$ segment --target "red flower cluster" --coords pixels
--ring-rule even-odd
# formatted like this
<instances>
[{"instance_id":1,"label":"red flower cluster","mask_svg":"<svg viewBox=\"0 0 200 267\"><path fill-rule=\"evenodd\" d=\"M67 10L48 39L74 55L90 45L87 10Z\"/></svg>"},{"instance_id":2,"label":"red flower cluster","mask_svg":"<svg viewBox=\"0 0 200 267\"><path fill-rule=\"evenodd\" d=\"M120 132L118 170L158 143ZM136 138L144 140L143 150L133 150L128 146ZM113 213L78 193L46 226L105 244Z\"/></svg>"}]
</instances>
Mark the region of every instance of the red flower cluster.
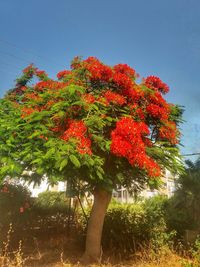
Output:
<instances>
[{"instance_id":1,"label":"red flower cluster","mask_svg":"<svg viewBox=\"0 0 200 267\"><path fill-rule=\"evenodd\" d=\"M112 103L119 105L124 105L126 103L126 99L121 95L113 92L109 90L107 90L107 91L102 94L102 95L106 100L107 104Z\"/></svg>"},{"instance_id":2,"label":"red flower cluster","mask_svg":"<svg viewBox=\"0 0 200 267\"><path fill-rule=\"evenodd\" d=\"M155 76L148 76L145 80L145 82L144 80L146 86L154 90L160 91L160 92L164 94L169 92L169 88L168 85L161 81L161 79Z\"/></svg>"},{"instance_id":3,"label":"red flower cluster","mask_svg":"<svg viewBox=\"0 0 200 267\"><path fill-rule=\"evenodd\" d=\"M83 94L82 97L86 103L91 104L95 102L95 98L92 94L88 93L87 94Z\"/></svg>"},{"instance_id":4,"label":"red flower cluster","mask_svg":"<svg viewBox=\"0 0 200 267\"><path fill-rule=\"evenodd\" d=\"M57 75L57 77L59 80L66 77L67 75L71 74L71 71L67 70L62 70L64 71L60 71Z\"/></svg>"},{"instance_id":5,"label":"red flower cluster","mask_svg":"<svg viewBox=\"0 0 200 267\"><path fill-rule=\"evenodd\" d=\"M136 119L145 120L145 114L142 108L140 108L138 104L134 103L136 104L133 104L129 105L131 111L131 115L133 115Z\"/></svg>"},{"instance_id":6,"label":"red flower cluster","mask_svg":"<svg viewBox=\"0 0 200 267\"><path fill-rule=\"evenodd\" d=\"M96 58L94 57L89 57L88 59L84 60L84 65L86 69L90 72L91 78L93 80L99 80L106 81L108 82L112 77L112 73L113 75L112 69L110 67L103 64Z\"/></svg>"},{"instance_id":7,"label":"red flower cluster","mask_svg":"<svg viewBox=\"0 0 200 267\"><path fill-rule=\"evenodd\" d=\"M122 73L118 72L116 73L115 73L113 77L113 81L116 85L120 87L121 90L128 90L132 88L133 84L132 80L126 75Z\"/></svg>"},{"instance_id":8,"label":"red flower cluster","mask_svg":"<svg viewBox=\"0 0 200 267\"><path fill-rule=\"evenodd\" d=\"M42 100L43 99L36 94L34 93L26 93L24 96L24 100L23 98L24 101L32 99L33 100L38 101L38 102Z\"/></svg>"},{"instance_id":9,"label":"red flower cluster","mask_svg":"<svg viewBox=\"0 0 200 267\"><path fill-rule=\"evenodd\" d=\"M141 169L145 169L148 173L149 176L160 176L160 167L151 158L146 155L145 148L145 144L143 140L144 136L150 134L148 127L145 123L141 122L136 122L131 118L125 117L118 121L116 125L116 129L112 131L111 136L112 141L111 146L111 152L116 155L127 158L127 159L131 165L136 166Z\"/></svg>"},{"instance_id":10,"label":"red flower cluster","mask_svg":"<svg viewBox=\"0 0 200 267\"><path fill-rule=\"evenodd\" d=\"M126 64L118 64L114 66L114 71L117 73L125 74L127 76L131 78L134 78L135 74L135 70L131 68L131 67Z\"/></svg>"},{"instance_id":11,"label":"red flower cluster","mask_svg":"<svg viewBox=\"0 0 200 267\"><path fill-rule=\"evenodd\" d=\"M166 109L155 104L149 104L146 108L146 110L151 116L155 118L163 121L168 119L169 114L168 113L167 111L166 113Z\"/></svg>"},{"instance_id":12,"label":"red flower cluster","mask_svg":"<svg viewBox=\"0 0 200 267\"><path fill-rule=\"evenodd\" d=\"M149 128L156 127L157 131L152 138L156 139L156 134L159 140L167 140L173 144L177 144L177 137L178 131L174 122L169 121L170 107L168 103L164 100L163 95L169 91L169 87L157 77L153 76L147 77L142 84L138 84L134 81L137 75L134 69L125 64L118 64L112 67L105 65L95 57L89 57L85 61L78 57L71 64L72 71L64 70L57 73L58 81L44 79L33 86L36 91L32 92L31 88L20 87L19 95L22 96L18 102L19 105L23 104L23 101L27 102L22 111L23 118L31 114L35 111L46 110L50 110L51 106L61 101L69 101L69 105L62 111L67 112L62 116L55 117L53 108L51 112L54 125L49 129L54 132L55 136L66 141L73 140L76 144L77 150L82 154L92 154L91 147L91 142L87 127L80 118L88 114L88 108L94 103L98 104L103 103L104 107L100 105L98 107L100 117L112 116L119 119L125 111L127 116L129 115L133 117L124 117L117 122L116 127L111 134L111 152L117 156L126 158L130 164L146 171L151 176L159 176L161 171L159 165L151 158L146 153L146 148L155 145L149 138L150 133ZM75 99L72 98L68 99L67 95L60 94L59 90L71 84L84 87L84 93L80 92L76 94L76 103L74 103ZM46 73L37 69L31 65L24 70L26 80L28 80L30 75L37 75L40 79L45 78ZM116 105L118 111L114 115L111 110L105 107ZM42 94L47 91L50 98ZM81 101L87 103L82 106ZM124 105L123 109L118 108ZM109 124L104 127L111 127ZM73 119L68 122L68 118ZM147 87L152 90L147 90Z\"/></svg>"},{"instance_id":13,"label":"red flower cluster","mask_svg":"<svg viewBox=\"0 0 200 267\"><path fill-rule=\"evenodd\" d=\"M67 130L66 130L60 138L66 141L67 141L72 138L77 140L77 149L80 154L87 154L91 155L92 154L91 147L91 141L88 137L87 128L84 122L83 121L79 121L71 120L73 121L69 121L69 126Z\"/></svg>"},{"instance_id":14,"label":"red flower cluster","mask_svg":"<svg viewBox=\"0 0 200 267\"><path fill-rule=\"evenodd\" d=\"M21 86L20 90L21 88L21 91L26 91L27 89L27 87L25 86Z\"/></svg>"},{"instance_id":15,"label":"red flower cluster","mask_svg":"<svg viewBox=\"0 0 200 267\"><path fill-rule=\"evenodd\" d=\"M35 71L35 75L40 79L43 79L47 77L48 76L46 72L41 70L36 69Z\"/></svg>"},{"instance_id":16,"label":"red flower cluster","mask_svg":"<svg viewBox=\"0 0 200 267\"><path fill-rule=\"evenodd\" d=\"M81 58L78 56L76 56L72 61L70 66L72 70L73 69L77 69L81 67Z\"/></svg>"},{"instance_id":17,"label":"red flower cluster","mask_svg":"<svg viewBox=\"0 0 200 267\"><path fill-rule=\"evenodd\" d=\"M21 117L24 118L30 115L37 110L35 110L35 109L27 107L23 107L25 108L22 108L22 113Z\"/></svg>"},{"instance_id":18,"label":"red flower cluster","mask_svg":"<svg viewBox=\"0 0 200 267\"><path fill-rule=\"evenodd\" d=\"M54 81L50 80L46 81L42 81L38 82L35 86L35 90L38 91L43 91L45 89L53 89L57 90L62 88L66 86L67 84L63 82Z\"/></svg>"},{"instance_id":19,"label":"red flower cluster","mask_svg":"<svg viewBox=\"0 0 200 267\"><path fill-rule=\"evenodd\" d=\"M166 101L162 96L160 92L157 91L155 92L152 94L152 92L149 96L149 99L151 103L161 106L166 108L166 110L169 110L169 105Z\"/></svg>"},{"instance_id":20,"label":"red flower cluster","mask_svg":"<svg viewBox=\"0 0 200 267\"><path fill-rule=\"evenodd\" d=\"M166 140L168 140L172 143L170 144L177 144L178 142L177 138L178 132L177 128L175 123L171 121L169 121L165 123L167 124L165 125L160 127L159 132L159 138Z\"/></svg>"},{"instance_id":21,"label":"red flower cluster","mask_svg":"<svg viewBox=\"0 0 200 267\"><path fill-rule=\"evenodd\" d=\"M25 74L30 73L34 73L36 68L32 65L34 64L31 64L28 66L24 69L23 68L23 73L27 73Z\"/></svg>"},{"instance_id":22,"label":"red flower cluster","mask_svg":"<svg viewBox=\"0 0 200 267\"><path fill-rule=\"evenodd\" d=\"M7 185L5 185L1 188L0 192L7 193L9 193L9 189L8 189Z\"/></svg>"}]
</instances>

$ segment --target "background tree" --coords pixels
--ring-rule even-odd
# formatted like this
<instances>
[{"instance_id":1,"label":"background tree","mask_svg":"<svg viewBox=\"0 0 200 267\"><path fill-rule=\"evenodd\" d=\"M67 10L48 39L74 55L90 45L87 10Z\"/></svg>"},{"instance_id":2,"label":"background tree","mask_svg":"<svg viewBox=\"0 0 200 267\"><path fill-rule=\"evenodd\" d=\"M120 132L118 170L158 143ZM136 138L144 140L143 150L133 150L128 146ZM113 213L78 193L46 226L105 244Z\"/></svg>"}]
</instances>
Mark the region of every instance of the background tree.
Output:
<instances>
[{"instance_id":1,"label":"background tree","mask_svg":"<svg viewBox=\"0 0 200 267\"><path fill-rule=\"evenodd\" d=\"M177 146L180 136L177 126L181 121L182 110L177 106L167 103L162 96L170 90L158 77L150 76L136 84L138 76L134 70L125 64L119 64L112 67L105 65L94 57L90 57L85 60L77 57L72 61L71 70L63 70L57 74L58 80L50 79L44 71L40 71L32 65L23 70L23 74L17 81L16 87L8 92L6 96L0 102L0 162L1 166L0 175L2 180L8 175L12 177L28 179L30 181L39 182L45 174L50 183L67 180L75 189L82 182L86 183L94 196L94 202L89 221L86 242L86 250L83 258L87 261L96 260L100 257L101 247L101 236L104 218L114 188L121 185L134 190L143 188L147 183L157 185L164 168L174 171L181 170L181 163ZM36 77L39 81L32 79Z\"/></svg>"},{"instance_id":2,"label":"background tree","mask_svg":"<svg viewBox=\"0 0 200 267\"><path fill-rule=\"evenodd\" d=\"M198 159L194 162L187 160L186 163L185 173L181 174L177 182L177 189L173 197L170 201L169 211L170 215L169 218L173 228L175 224L175 227L180 234L184 234L184 230L190 229L191 230L199 230L200 226L199 222L200 220L200 159Z\"/></svg>"}]
</instances>

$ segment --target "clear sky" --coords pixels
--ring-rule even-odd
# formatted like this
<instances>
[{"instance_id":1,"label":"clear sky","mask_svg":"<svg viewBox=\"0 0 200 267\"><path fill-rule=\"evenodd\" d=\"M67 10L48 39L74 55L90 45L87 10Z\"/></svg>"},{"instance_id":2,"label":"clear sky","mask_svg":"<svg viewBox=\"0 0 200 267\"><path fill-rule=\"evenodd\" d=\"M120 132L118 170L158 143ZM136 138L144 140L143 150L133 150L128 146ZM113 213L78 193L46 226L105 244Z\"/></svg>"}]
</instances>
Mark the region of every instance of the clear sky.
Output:
<instances>
[{"instance_id":1,"label":"clear sky","mask_svg":"<svg viewBox=\"0 0 200 267\"><path fill-rule=\"evenodd\" d=\"M185 106L184 118L186 121L182 127L183 136L182 141L184 146L181 153L189 153L200 152L200 48L200 0L96 0L0 0L0 98L10 88L14 85L14 81L24 67L30 63L35 63L39 68L47 71L52 78L57 72L69 66L71 59L78 54L84 57L95 56L107 64L126 63L132 66L143 77L150 75L156 75L169 85L171 90L167 97L168 101L180 104Z\"/></svg>"}]
</instances>

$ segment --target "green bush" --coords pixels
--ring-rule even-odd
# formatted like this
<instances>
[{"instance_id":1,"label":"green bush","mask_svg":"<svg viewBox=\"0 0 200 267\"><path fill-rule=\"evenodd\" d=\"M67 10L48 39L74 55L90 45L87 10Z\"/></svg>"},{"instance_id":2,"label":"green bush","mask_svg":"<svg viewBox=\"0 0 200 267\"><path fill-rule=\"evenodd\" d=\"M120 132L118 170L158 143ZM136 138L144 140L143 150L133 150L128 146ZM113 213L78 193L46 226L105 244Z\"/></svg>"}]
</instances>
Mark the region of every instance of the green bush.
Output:
<instances>
[{"instance_id":1,"label":"green bush","mask_svg":"<svg viewBox=\"0 0 200 267\"><path fill-rule=\"evenodd\" d=\"M177 238L182 239L186 230L195 230L199 228L199 221L195 221L191 215L191 214L190 210L186 207L185 207L184 203L180 202L178 196L176 195L174 196L168 200L166 207L166 220L167 226L169 230L175 230L177 233Z\"/></svg>"},{"instance_id":2,"label":"green bush","mask_svg":"<svg viewBox=\"0 0 200 267\"><path fill-rule=\"evenodd\" d=\"M142 242L146 240L145 228L146 220L145 216L145 212L142 206L137 204L117 204L110 206L106 215L105 220L103 232L103 247L116 250L119 250L121 254L131 251L135 250L138 246Z\"/></svg>"},{"instance_id":3,"label":"green bush","mask_svg":"<svg viewBox=\"0 0 200 267\"><path fill-rule=\"evenodd\" d=\"M168 218L168 212L167 208L168 206L169 200L166 196L162 195L158 195L148 199L143 204L146 216L146 227L148 238L150 241L153 250L158 251L160 247L173 244L175 238L177 233L175 229L173 228L169 229L167 218Z\"/></svg>"},{"instance_id":4,"label":"green bush","mask_svg":"<svg viewBox=\"0 0 200 267\"><path fill-rule=\"evenodd\" d=\"M39 194L38 198L31 198L30 193L27 188L21 185L12 183L6 183L0 186L0 231L1 233L0 240L4 240L11 223L12 225L12 239L16 241L20 239L43 235L51 233L51 234L60 232L64 231L69 228L75 215L74 213L74 209L69 207L69 200L64 193L58 192L50 192L50 191Z\"/></svg>"},{"instance_id":5,"label":"green bush","mask_svg":"<svg viewBox=\"0 0 200 267\"><path fill-rule=\"evenodd\" d=\"M30 212L29 219L25 226L27 230L31 230L31 234L36 234L34 235L49 233L56 233L64 231L69 228L75 215L75 211L73 207L70 207L69 200L63 192L58 192L46 191L39 194L37 198L35 198Z\"/></svg>"},{"instance_id":6,"label":"green bush","mask_svg":"<svg viewBox=\"0 0 200 267\"><path fill-rule=\"evenodd\" d=\"M58 192L47 191L40 193L37 198L35 198L34 204L34 208L46 214L64 213L68 213L69 211L69 200L66 196L64 192Z\"/></svg>"},{"instance_id":7,"label":"green bush","mask_svg":"<svg viewBox=\"0 0 200 267\"><path fill-rule=\"evenodd\" d=\"M157 196L146 200L145 202L138 202L135 204L122 204L111 202L106 215L104 224L102 241L104 249L110 249L114 251L120 252L120 254L124 254L134 252L139 249L143 247L151 247L152 250L157 251L163 246L169 244L174 236L174 232L168 232L165 218L166 216L166 211L167 199L161 196ZM86 231L86 219L82 216L79 222L81 231L84 230L84 234ZM89 211L86 212L89 214Z\"/></svg>"},{"instance_id":8,"label":"green bush","mask_svg":"<svg viewBox=\"0 0 200 267\"><path fill-rule=\"evenodd\" d=\"M4 239L7 232L10 226L10 224L12 224L12 228L16 233L19 229L21 230L22 225L26 222L30 212L31 203L31 199L29 190L25 187L20 184L10 183L5 183L1 185L0 186L0 215L1 213L0 220L0 231L1 233L0 240Z\"/></svg>"},{"instance_id":9,"label":"green bush","mask_svg":"<svg viewBox=\"0 0 200 267\"><path fill-rule=\"evenodd\" d=\"M30 208L31 203L31 199L29 190L25 187L19 184L9 183L5 183L1 185L0 186L0 215L1 213L0 220L0 225L3 225L12 223L18 221L18 219L22 217Z\"/></svg>"}]
</instances>

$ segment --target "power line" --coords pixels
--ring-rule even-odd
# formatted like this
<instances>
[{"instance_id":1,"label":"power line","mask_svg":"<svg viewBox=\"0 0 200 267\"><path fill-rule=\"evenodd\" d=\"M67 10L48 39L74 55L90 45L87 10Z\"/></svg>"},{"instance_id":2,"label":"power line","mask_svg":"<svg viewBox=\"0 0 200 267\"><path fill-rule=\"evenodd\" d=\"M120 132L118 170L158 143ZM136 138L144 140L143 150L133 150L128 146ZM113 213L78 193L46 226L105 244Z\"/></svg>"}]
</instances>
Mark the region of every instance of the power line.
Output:
<instances>
[{"instance_id":1,"label":"power line","mask_svg":"<svg viewBox=\"0 0 200 267\"><path fill-rule=\"evenodd\" d=\"M37 54L33 51L29 49L24 48L13 43L9 42L6 40L0 39L0 42L5 44L9 45L18 49L21 49L24 53L35 56L36 57L40 59L41 61L42 57L44 61L45 59L45 63L46 62L50 61L57 65L56 62L55 62L52 60L48 58L48 59L43 56Z\"/></svg>"},{"instance_id":2,"label":"power line","mask_svg":"<svg viewBox=\"0 0 200 267\"><path fill-rule=\"evenodd\" d=\"M14 65L12 61L10 65L10 62L5 62L0 59L0 64L4 64L5 65L16 69L16 68L21 71L23 70L19 69L19 65L15 64Z\"/></svg>"},{"instance_id":3,"label":"power line","mask_svg":"<svg viewBox=\"0 0 200 267\"><path fill-rule=\"evenodd\" d=\"M9 52L0 51L0 53L6 55L17 59L22 61L26 62L27 65L27 63L30 64L30 60L25 59L14 55L15 54L7 53Z\"/></svg>"},{"instance_id":4,"label":"power line","mask_svg":"<svg viewBox=\"0 0 200 267\"><path fill-rule=\"evenodd\" d=\"M200 155L200 153L190 153L189 154L185 154L181 155L185 157L186 156L191 156Z\"/></svg>"},{"instance_id":5,"label":"power line","mask_svg":"<svg viewBox=\"0 0 200 267\"><path fill-rule=\"evenodd\" d=\"M28 49L19 46L13 43L9 42L5 40L0 39L0 42L3 43L4 43L13 47L20 49L24 51L24 53L31 54L34 56L41 58L41 56L37 55L36 54L31 52L31 50L26 50Z\"/></svg>"}]
</instances>

